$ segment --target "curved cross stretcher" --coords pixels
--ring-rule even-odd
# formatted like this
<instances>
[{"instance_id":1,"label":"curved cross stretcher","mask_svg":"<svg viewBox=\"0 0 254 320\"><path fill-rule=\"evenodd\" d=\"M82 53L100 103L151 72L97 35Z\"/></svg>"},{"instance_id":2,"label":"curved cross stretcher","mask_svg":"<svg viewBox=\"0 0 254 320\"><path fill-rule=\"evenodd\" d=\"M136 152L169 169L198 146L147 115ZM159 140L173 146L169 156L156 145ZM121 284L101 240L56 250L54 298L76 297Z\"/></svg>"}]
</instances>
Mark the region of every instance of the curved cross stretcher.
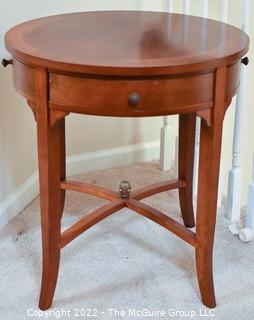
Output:
<instances>
[{"instance_id":1,"label":"curved cross stretcher","mask_svg":"<svg viewBox=\"0 0 254 320\"><path fill-rule=\"evenodd\" d=\"M186 182L179 180L172 180L153 184L142 188L130 193L128 199L121 198L121 194L105 188L82 182L70 181L66 180L61 183L61 189L81 192L96 196L110 201L110 202L90 213L81 219L62 233L61 236L61 248L65 247L70 242L85 231L104 219L121 209L126 207L142 215L164 227L194 247L196 247L195 233L168 216L162 212L143 203L140 200L162 192L174 189L181 189L186 187Z\"/></svg>"}]
</instances>

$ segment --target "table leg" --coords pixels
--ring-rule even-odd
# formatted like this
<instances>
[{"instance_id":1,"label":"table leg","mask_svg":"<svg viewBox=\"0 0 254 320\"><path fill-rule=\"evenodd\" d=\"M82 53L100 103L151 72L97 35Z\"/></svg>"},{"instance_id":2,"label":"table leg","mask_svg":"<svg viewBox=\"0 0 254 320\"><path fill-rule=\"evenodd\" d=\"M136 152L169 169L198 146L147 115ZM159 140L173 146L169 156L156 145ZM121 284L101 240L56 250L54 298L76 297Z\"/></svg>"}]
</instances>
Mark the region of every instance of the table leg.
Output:
<instances>
[{"instance_id":1,"label":"table leg","mask_svg":"<svg viewBox=\"0 0 254 320\"><path fill-rule=\"evenodd\" d=\"M41 220L43 252L43 265L42 282L39 306L43 311L51 306L57 280L60 260L60 230L61 218L64 205L64 194L60 187L63 172L62 155L62 144L63 124L58 122L54 128L40 128L40 123L38 123L38 140L40 183Z\"/></svg>"},{"instance_id":2,"label":"table leg","mask_svg":"<svg viewBox=\"0 0 254 320\"><path fill-rule=\"evenodd\" d=\"M37 117L37 127L38 149L40 187L41 222L43 255L43 264L41 290L39 305L40 309L45 310L51 306L57 281L60 259L61 231L61 220L65 197L64 193L60 188L61 181L65 176L65 128L64 119L59 120L54 126L50 126L50 114L47 102L47 74L44 70L38 69L36 74L37 96L38 101L36 113Z\"/></svg>"},{"instance_id":3,"label":"table leg","mask_svg":"<svg viewBox=\"0 0 254 320\"><path fill-rule=\"evenodd\" d=\"M197 247L196 250L196 265L200 291L203 303L210 308L214 308L216 305L213 280L213 247L217 206L218 183L219 177L220 157L221 147L222 123L212 127L208 127L204 121L202 121L201 131L200 150L199 177L198 190L197 211L196 234Z\"/></svg>"},{"instance_id":4,"label":"table leg","mask_svg":"<svg viewBox=\"0 0 254 320\"><path fill-rule=\"evenodd\" d=\"M194 160L195 134L196 118L196 114L185 114L179 115L179 162L178 166L179 174L179 179L185 181L187 185L186 188L179 189L179 198L181 210L182 215L185 226L191 228L195 226L195 223L193 207L193 174Z\"/></svg>"},{"instance_id":5,"label":"table leg","mask_svg":"<svg viewBox=\"0 0 254 320\"><path fill-rule=\"evenodd\" d=\"M61 218L63 210L65 194L60 188L60 183L62 179L64 166L62 159L63 154L62 143L62 138L64 127L63 123L59 122L52 128L40 128L40 123L38 123L38 140L40 183L41 220L43 252L43 265L42 282L39 306L43 311L51 306L57 280L60 260L60 230Z\"/></svg>"}]
</instances>

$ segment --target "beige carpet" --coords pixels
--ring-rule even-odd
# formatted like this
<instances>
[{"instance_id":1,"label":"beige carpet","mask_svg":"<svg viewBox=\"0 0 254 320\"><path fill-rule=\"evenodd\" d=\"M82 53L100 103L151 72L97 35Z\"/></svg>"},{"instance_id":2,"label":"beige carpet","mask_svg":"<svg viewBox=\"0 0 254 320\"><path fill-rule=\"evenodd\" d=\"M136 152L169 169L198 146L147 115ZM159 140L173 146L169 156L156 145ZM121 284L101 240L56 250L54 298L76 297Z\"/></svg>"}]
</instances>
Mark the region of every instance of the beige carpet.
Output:
<instances>
[{"instance_id":1,"label":"beige carpet","mask_svg":"<svg viewBox=\"0 0 254 320\"><path fill-rule=\"evenodd\" d=\"M82 313L88 309L96 309L93 313L98 316L93 319L197 319L254 320L254 243L243 244L228 232L226 222L222 214L218 215L214 257L215 283L218 307L213 311L215 317L202 317L206 310L200 301L194 263L194 250L166 230L143 217L124 209L87 231L63 250L59 277L52 312L39 315L37 305L40 286L41 262L41 251L38 198L36 199L0 233L0 319L9 320L40 319L90 319ZM133 189L168 178L168 174L158 170L157 163L147 163L86 174L80 178L88 182L103 185L117 190L120 181L126 179L131 182ZM73 192L68 192L63 222L63 229L105 201ZM164 211L181 222L176 191L161 194L145 200L150 204ZM148 309L151 313L147 316L144 309ZM126 312L120 317L117 311ZM160 315L151 314L157 311ZM115 309L112 313L107 309ZM144 313L139 316L142 309Z\"/></svg>"}]
</instances>

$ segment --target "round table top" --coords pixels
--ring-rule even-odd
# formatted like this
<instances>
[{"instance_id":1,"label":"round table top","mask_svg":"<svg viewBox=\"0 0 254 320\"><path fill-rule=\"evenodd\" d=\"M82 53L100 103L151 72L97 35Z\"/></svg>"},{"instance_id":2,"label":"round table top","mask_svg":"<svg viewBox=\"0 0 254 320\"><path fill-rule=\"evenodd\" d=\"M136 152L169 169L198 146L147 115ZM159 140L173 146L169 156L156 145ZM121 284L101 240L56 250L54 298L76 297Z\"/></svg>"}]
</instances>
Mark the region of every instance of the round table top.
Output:
<instances>
[{"instance_id":1,"label":"round table top","mask_svg":"<svg viewBox=\"0 0 254 320\"><path fill-rule=\"evenodd\" d=\"M247 35L238 28L214 20L191 16L158 12L130 11L98 11L67 14L52 16L29 21L16 26L9 30L5 37L6 48L16 58L27 64L36 65L58 70L107 75L157 75L190 71L195 71L207 68L213 68L230 64L238 60L248 51L249 39Z\"/></svg>"}]
</instances>

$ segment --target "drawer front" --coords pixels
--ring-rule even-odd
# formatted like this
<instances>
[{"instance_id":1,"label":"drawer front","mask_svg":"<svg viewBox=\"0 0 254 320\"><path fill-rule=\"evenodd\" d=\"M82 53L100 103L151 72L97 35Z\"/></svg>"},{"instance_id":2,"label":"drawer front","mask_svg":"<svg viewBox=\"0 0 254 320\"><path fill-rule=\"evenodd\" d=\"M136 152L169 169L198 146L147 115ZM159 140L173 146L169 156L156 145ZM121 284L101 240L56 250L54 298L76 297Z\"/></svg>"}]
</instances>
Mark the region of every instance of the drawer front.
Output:
<instances>
[{"instance_id":1,"label":"drawer front","mask_svg":"<svg viewBox=\"0 0 254 320\"><path fill-rule=\"evenodd\" d=\"M75 112L97 115L120 116L144 116L174 114L187 109L187 111L194 111L198 109L212 107L213 99L214 74L210 73L201 75L159 79L152 79L130 80L115 78L108 79L76 77L74 76L50 73L50 106L53 108ZM139 100L136 104L132 104L130 96Z\"/></svg>"}]
</instances>

